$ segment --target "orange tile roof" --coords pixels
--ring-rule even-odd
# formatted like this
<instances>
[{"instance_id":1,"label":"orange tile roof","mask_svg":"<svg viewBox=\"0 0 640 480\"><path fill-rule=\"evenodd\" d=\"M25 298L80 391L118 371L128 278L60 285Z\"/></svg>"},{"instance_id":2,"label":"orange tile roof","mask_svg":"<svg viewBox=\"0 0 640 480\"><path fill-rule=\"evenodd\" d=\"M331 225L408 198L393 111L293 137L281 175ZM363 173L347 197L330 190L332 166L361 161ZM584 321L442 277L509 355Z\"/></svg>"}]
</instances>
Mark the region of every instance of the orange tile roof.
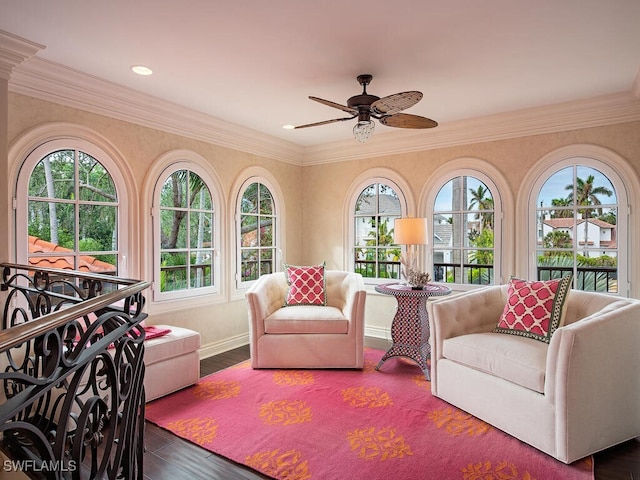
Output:
<instances>
[{"instance_id":1,"label":"orange tile roof","mask_svg":"<svg viewBox=\"0 0 640 480\"><path fill-rule=\"evenodd\" d=\"M79 263L78 270L88 272L106 274L116 274L116 266L99 260L92 256L82 254L79 258ZM32 265L45 268L51 268L73 270L74 267L69 256L57 256L53 255L49 257L31 257L29 263ZM46 241L34 236L29 236L29 253L70 253L72 250L50 242Z\"/></svg>"}]
</instances>

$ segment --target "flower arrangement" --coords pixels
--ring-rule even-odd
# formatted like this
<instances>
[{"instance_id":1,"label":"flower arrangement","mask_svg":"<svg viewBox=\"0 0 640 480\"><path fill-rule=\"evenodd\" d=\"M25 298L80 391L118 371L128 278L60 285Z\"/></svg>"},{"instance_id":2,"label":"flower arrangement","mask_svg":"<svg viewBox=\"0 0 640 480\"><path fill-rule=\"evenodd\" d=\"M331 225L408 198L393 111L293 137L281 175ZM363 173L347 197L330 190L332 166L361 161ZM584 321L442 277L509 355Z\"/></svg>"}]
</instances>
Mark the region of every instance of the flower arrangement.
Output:
<instances>
[{"instance_id":1,"label":"flower arrangement","mask_svg":"<svg viewBox=\"0 0 640 480\"><path fill-rule=\"evenodd\" d=\"M427 272L421 272L414 267L406 258L402 257L401 260L401 266L402 264L401 272L403 276L408 284L415 288L421 288L425 286L430 280L430 274Z\"/></svg>"}]
</instances>

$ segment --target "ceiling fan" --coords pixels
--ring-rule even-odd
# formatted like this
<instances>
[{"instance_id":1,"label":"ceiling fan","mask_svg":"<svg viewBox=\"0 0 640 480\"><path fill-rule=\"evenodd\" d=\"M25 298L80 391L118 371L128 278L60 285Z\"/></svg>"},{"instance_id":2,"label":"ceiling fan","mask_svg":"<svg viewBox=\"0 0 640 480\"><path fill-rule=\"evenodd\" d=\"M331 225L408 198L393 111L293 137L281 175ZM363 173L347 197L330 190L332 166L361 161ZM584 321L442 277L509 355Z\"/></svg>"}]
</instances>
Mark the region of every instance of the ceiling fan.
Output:
<instances>
[{"instance_id":1,"label":"ceiling fan","mask_svg":"<svg viewBox=\"0 0 640 480\"><path fill-rule=\"evenodd\" d=\"M437 127L438 123L425 117L402 113L402 111L413 106L422 99L423 95L420 91L410 91L393 94L382 98L367 93L366 88L371 82L373 77L369 74L358 75L357 80L363 88L362 94L353 96L348 99L347 106L309 95L310 99L331 107L337 108L350 114L352 116L307 124L294 127L296 129L323 125L352 119L357 117L358 121L353 130L354 136L359 142L364 143L373 134L375 126L372 118L376 119L382 124L390 127L420 129Z\"/></svg>"}]
</instances>

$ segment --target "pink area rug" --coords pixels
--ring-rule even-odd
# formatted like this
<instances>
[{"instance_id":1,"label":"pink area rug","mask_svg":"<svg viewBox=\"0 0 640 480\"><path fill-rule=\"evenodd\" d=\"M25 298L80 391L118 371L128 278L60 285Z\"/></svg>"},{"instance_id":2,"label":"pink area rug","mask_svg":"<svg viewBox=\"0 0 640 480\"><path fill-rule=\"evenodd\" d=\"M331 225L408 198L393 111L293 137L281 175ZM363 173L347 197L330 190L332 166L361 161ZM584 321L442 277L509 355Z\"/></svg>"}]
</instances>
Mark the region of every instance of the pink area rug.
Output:
<instances>
[{"instance_id":1,"label":"pink area rug","mask_svg":"<svg viewBox=\"0 0 640 480\"><path fill-rule=\"evenodd\" d=\"M366 349L364 371L320 370L254 370L245 362L202 379L197 385L147 404L147 420L209 450L274 478L291 480L314 479L323 480L342 479L447 480L451 479L488 480L590 480L594 478L591 457L567 466L431 395L430 386L416 365L404 359L393 359L385 363L383 371L375 371L374 367L382 355L382 351Z\"/></svg>"}]
</instances>

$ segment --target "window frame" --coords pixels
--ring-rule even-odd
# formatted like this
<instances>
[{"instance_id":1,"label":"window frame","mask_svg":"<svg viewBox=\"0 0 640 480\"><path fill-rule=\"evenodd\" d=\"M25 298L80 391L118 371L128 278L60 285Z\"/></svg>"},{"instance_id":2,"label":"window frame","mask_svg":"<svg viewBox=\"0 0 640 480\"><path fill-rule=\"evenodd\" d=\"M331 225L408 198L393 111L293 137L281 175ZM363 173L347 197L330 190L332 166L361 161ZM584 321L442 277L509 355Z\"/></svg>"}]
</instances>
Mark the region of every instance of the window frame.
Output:
<instances>
[{"instance_id":1,"label":"window frame","mask_svg":"<svg viewBox=\"0 0 640 480\"><path fill-rule=\"evenodd\" d=\"M505 280L504 274L510 262L506 255L505 242L506 223L512 217L507 207L513 203L510 199L508 184L499 172L484 160L477 158L460 158L451 161L437 170L432 178L424 187L421 203L424 207L427 217L431 218L430 228L433 229L433 217L435 209L435 200L442 187L454 178L463 176L475 178L483 183L491 192L494 202L494 243L493 250L494 266L493 285L502 284ZM455 283L441 282L458 291L464 291L487 287L483 284ZM427 247L427 269L433 277L434 265L434 246L432 241ZM429 236L433 237L433 230Z\"/></svg>"},{"instance_id":2,"label":"window frame","mask_svg":"<svg viewBox=\"0 0 640 480\"><path fill-rule=\"evenodd\" d=\"M250 288L260 278L253 280L243 281L241 276L242 260L242 249L241 224L242 212L241 207L242 199L248 187L255 183L263 184L269 191L273 200L274 207L273 221L275 233L273 237L273 242L274 256L273 273L282 271L283 253L282 255L284 235L282 231L284 227L282 202L280 190L276 182L268 178L260 172L251 173L238 185L233 218L235 219L234 234L235 256L234 267L234 278L237 291L244 291Z\"/></svg>"},{"instance_id":3,"label":"window frame","mask_svg":"<svg viewBox=\"0 0 640 480\"><path fill-rule=\"evenodd\" d=\"M629 297L631 289L629 269L631 264L630 259L629 240L630 224L629 189L622 176L612 164L600 158L598 154L591 154L581 151L579 147L564 149L551 154L541 161L541 166L535 177L529 184L527 203L527 277L536 280L538 271L537 256L539 249L537 242L539 219L538 215L540 208L537 203L541 189L550 178L558 172L569 167L575 168L581 166L594 169L606 176L615 190L617 201L617 261L618 292L601 292L609 295L625 297ZM575 244L572 250L574 253L580 249ZM573 285L574 289L576 280L574 274ZM575 204L572 210L577 211ZM576 266L574 261L574 273Z\"/></svg>"},{"instance_id":4,"label":"window frame","mask_svg":"<svg viewBox=\"0 0 640 480\"><path fill-rule=\"evenodd\" d=\"M109 252L117 256L116 275L120 277L129 277L128 255L129 251L129 239L122 227L129 224L129 214L127 190L124 178L117 163L107 151L92 141L67 134L57 134L58 125L53 127L54 133L45 138L41 139L25 157L20 164L16 179L15 212L15 253L17 263L29 264L28 242L28 213L29 195L28 190L31 177L37 164L48 155L57 151L68 150L74 151L74 162L77 162L77 152L81 151L98 161L110 176L115 188L117 200L114 204L117 209L117 219L115 228L117 233L116 249ZM80 245L76 244L73 256L76 258L87 253L79 250ZM72 202L77 205L81 205L85 202L78 198ZM77 191L78 178L75 178L74 187Z\"/></svg>"},{"instance_id":5,"label":"window frame","mask_svg":"<svg viewBox=\"0 0 640 480\"><path fill-rule=\"evenodd\" d=\"M358 199L364 190L366 188L373 184L384 184L392 188L397 195L400 203L401 211L400 217L415 216L415 203L412 198L408 195L411 191L408 184L402 177L392 170L384 169L372 169L364 173L352 183L347 200L347 204L345 210L345 231L348 232L344 249L346 270L355 272L355 207ZM388 278L372 277L362 277L366 286L373 286L388 283L393 280ZM406 246L400 246L402 254L406 254Z\"/></svg>"},{"instance_id":6,"label":"window frame","mask_svg":"<svg viewBox=\"0 0 640 480\"><path fill-rule=\"evenodd\" d=\"M155 302L161 302L221 294L221 277L222 273L220 252L221 248L221 209L218 183L202 166L190 159L183 156L183 160L175 160L165 166L157 176L152 192L152 199L151 210L152 214L153 244L153 298ZM170 176L179 171L193 172L202 179L209 190L211 198L213 217L212 227L214 244L211 249L213 257L213 280L212 285L205 287L189 288L164 292L160 291L161 264L160 233L160 197L163 185ZM190 251L191 247L185 249Z\"/></svg>"}]
</instances>

